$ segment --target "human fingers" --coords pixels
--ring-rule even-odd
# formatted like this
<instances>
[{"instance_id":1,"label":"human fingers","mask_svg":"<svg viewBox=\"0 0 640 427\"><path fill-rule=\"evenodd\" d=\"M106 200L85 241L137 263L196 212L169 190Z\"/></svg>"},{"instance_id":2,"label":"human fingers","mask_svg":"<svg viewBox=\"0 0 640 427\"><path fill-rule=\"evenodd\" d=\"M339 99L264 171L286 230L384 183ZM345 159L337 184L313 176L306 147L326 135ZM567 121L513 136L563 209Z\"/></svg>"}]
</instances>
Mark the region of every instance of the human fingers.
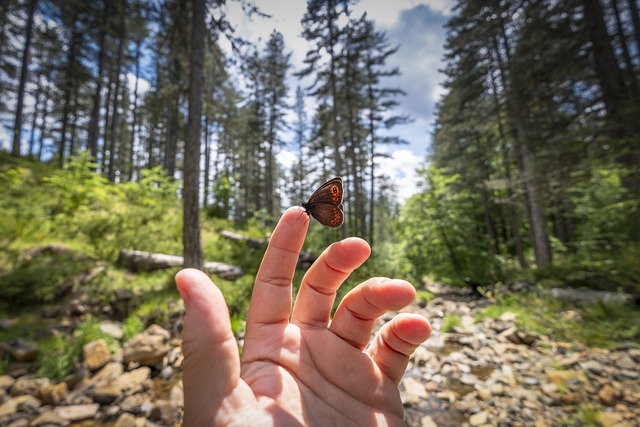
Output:
<instances>
[{"instance_id":1,"label":"human fingers","mask_svg":"<svg viewBox=\"0 0 640 427\"><path fill-rule=\"evenodd\" d=\"M370 254L370 247L364 240L355 237L342 240L331 245L324 251L304 275L296 300L291 319L292 323L299 325L310 325L326 328L338 288L350 274L366 260Z\"/></svg>"},{"instance_id":2,"label":"human fingers","mask_svg":"<svg viewBox=\"0 0 640 427\"><path fill-rule=\"evenodd\" d=\"M184 269L177 273L175 278L177 286L185 305L185 313L183 322L182 347L184 357L183 366L183 380L185 400L184 425L212 425L218 408L222 401L236 385L240 374L240 366L237 343L231 329L228 309L221 292L204 272L194 269Z\"/></svg>"},{"instance_id":3,"label":"human fingers","mask_svg":"<svg viewBox=\"0 0 640 427\"><path fill-rule=\"evenodd\" d=\"M403 375L411 355L418 346L429 337L431 331L431 327L429 323L423 316L416 314L404 313L400 313L382 327L375 338L367 352L378 366L382 372L388 376L394 383L398 384Z\"/></svg>"},{"instance_id":4,"label":"human fingers","mask_svg":"<svg viewBox=\"0 0 640 427\"><path fill-rule=\"evenodd\" d=\"M358 349L363 350L368 343L376 320L388 310L399 310L411 302L415 297L415 288L408 281L376 277L368 280L357 286L346 294L337 309L330 326L331 331Z\"/></svg>"},{"instance_id":5,"label":"human fingers","mask_svg":"<svg viewBox=\"0 0 640 427\"><path fill-rule=\"evenodd\" d=\"M258 333L261 325L288 322L291 311L292 295L292 282L299 254L303 244L308 225L308 217L302 213L298 206L287 210L280 219L270 239L269 244L257 274L248 312L246 337L248 341Z\"/></svg>"}]
</instances>

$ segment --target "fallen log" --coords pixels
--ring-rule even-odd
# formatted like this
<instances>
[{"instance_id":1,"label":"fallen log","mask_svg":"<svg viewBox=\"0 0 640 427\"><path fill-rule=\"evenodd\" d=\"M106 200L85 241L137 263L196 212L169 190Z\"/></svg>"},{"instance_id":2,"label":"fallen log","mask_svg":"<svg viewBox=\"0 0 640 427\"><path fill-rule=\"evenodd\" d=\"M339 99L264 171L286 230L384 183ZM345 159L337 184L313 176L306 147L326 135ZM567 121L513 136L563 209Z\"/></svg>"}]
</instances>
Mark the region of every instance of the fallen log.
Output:
<instances>
[{"instance_id":1,"label":"fallen log","mask_svg":"<svg viewBox=\"0 0 640 427\"><path fill-rule=\"evenodd\" d=\"M119 252L118 264L134 272L149 272L183 265L184 261L182 256L172 255L135 250L124 249ZM239 278L243 273L241 268L237 266L216 262L206 262L204 265L204 270L209 273L214 274L221 278L232 280Z\"/></svg>"},{"instance_id":2,"label":"fallen log","mask_svg":"<svg viewBox=\"0 0 640 427\"><path fill-rule=\"evenodd\" d=\"M256 238L248 237L236 232L225 230L220 231L221 236L229 240L236 242L244 243L248 246L253 248L260 249L266 248L268 244L268 239L262 240ZM298 264L298 268L305 269L309 268L317 258L317 255L307 251L303 251L299 253Z\"/></svg>"},{"instance_id":3,"label":"fallen log","mask_svg":"<svg viewBox=\"0 0 640 427\"><path fill-rule=\"evenodd\" d=\"M222 230L220 233L221 236L229 240L237 242L242 242L246 244L251 247L258 249L264 248L267 246L268 240L261 240L256 238L248 237L238 233L232 231L226 230Z\"/></svg>"}]
</instances>

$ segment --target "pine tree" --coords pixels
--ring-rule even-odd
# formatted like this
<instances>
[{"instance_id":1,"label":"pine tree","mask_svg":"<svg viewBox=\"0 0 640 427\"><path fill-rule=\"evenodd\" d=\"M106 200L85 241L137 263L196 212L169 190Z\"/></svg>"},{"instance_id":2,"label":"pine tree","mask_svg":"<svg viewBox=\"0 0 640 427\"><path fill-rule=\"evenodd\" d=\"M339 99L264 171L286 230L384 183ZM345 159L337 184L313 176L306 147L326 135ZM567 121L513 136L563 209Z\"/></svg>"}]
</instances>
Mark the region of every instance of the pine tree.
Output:
<instances>
[{"instance_id":1,"label":"pine tree","mask_svg":"<svg viewBox=\"0 0 640 427\"><path fill-rule=\"evenodd\" d=\"M183 238L184 266L202 269L204 265L200 236L200 204L199 200L200 188L201 119L202 115L202 103L205 18L206 4L205 0L192 0L192 16L190 54L189 97L189 110L187 138L185 146L183 197Z\"/></svg>"},{"instance_id":2,"label":"pine tree","mask_svg":"<svg viewBox=\"0 0 640 427\"><path fill-rule=\"evenodd\" d=\"M38 5L38 0L29 0L26 6L27 10L27 20L25 26L25 32L20 71L20 76L17 97L12 148L12 155L17 157L20 156L21 134L23 123L23 107L26 85L29 74L31 47L34 29L34 18Z\"/></svg>"},{"instance_id":3,"label":"pine tree","mask_svg":"<svg viewBox=\"0 0 640 427\"><path fill-rule=\"evenodd\" d=\"M288 107L286 103L287 92L286 79L291 53L286 52L283 38L281 33L274 31L270 36L261 61L264 66L261 78L264 92L265 110L265 136L264 141L266 145L265 154L265 181L264 194L269 195L266 199L265 208L267 212L273 219L279 215L280 205L273 202L278 201L276 191L276 163L275 152L283 143L279 136L279 132L284 130L284 120Z\"/></svg>"}]
</instances>

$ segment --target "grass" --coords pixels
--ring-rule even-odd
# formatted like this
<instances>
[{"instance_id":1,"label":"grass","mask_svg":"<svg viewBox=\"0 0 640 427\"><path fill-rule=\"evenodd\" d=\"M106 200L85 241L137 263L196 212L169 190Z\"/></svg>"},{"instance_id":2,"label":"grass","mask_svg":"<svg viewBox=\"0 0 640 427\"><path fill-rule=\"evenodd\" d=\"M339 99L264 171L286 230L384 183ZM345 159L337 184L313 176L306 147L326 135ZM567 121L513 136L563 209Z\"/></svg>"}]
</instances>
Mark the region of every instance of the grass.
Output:
<instances>
[{"instance_id":1,"label":"grass","mask_svg":"<svg viewBox=\"0 0 640 427\"><path fill-rule=\"evenodd\" d=\"M597 427L602 426L598 420L598 413L593 405L588 403L582 403L577 406L576 414L572 418L566 425L570 426L593 427Z\"/></svg>"},{"instance_id":2,"label":"grass","mask_svg":"<svg viewBox=\"0 0 640 427\"><path fill-rule=\"evenodd\" d=\"M578 304L565 302L549 296L542 296L531 293L525 294L514 294L504 297L497 297L494 303L476 314L476 322L486 318L497 318L503 313L508 311L513 312L517 315L516 324L519 329L549 336L552 340L574 342L578 342L593 347L611 347L621 342L640 342L640 311L629 305L606 303L599 301L589 304Z\"/></svg>"},{"instance_id":3,"label":"grass","mask_svg":"<svg viewBox=\"0 0 640 427\"><path fill-rule=\"evenodd\" d=\"M424 290L417 290L416 293L416 300L418 300L422 302L427 303L435 297L436 296L432 293L428 291Z\"/></svg>"},{"instance_id":4,"label":"grass","mask_svg":"<svg viewBox=\"0 0 640 427\"><path fill-rule=\"evenodd\" d=\"M461 325L461 316L454 314L445 314L442 320L441 325L441 332L449 333L453 332L455 328Z\"/></svg>"},{"instance_id":5,"label":"grass","mask_svg":"<svg viewBox=\"0 0 640 427\"><path fill-rule=\"evenodd\" d=\"M82 347L86 344L100 339L104 339L111 352L115 352L119 348L119 344L115 338L101 331L97 320L90 318L78 326L74 333L66 336L61 334L57 334L39 343L39 353L36 361L37 373L48 377L56 381L61 379L74 371L77 361L82 357Z\"/></svg>"},{"instance_id":6,"label":"grass","mask_svg":"<svg viewBox=\"0 0 640 427\"><path fill-rule=\"evenodd\" d=\"M0 298L6 305L7 310L13 311L59 300L70 292L78 284L79 278L95 265L96 261L74 251L70 250L62 252L50 252L46 251L32 259L23 261L8 273L0 276Z\"/></svg>"}]
</instances>

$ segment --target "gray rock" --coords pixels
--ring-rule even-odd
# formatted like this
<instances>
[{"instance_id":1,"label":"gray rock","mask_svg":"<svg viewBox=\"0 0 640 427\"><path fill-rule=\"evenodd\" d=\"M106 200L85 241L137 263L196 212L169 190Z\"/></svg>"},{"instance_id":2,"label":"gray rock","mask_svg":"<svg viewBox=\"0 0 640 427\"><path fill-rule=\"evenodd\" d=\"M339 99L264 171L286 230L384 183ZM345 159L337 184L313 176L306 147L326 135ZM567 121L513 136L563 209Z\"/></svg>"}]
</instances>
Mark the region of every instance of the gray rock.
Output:
<instances>
[{"instance_id":1,"label":"gray rock","mask_svg":"<svg viewBox=\"0 0 640 427\"><path fill-rule=\"evenodd\" d=\"M17 379L10 389L10 393L12 396L29 395L37 395L42 388L51 384L51 381L47 378L26 377L22 377Z\"/></svg>"},{"instance_id":2,"label":"gray rock","mask_svg":"<svg viewBox=\"0 0 640 427\"><path fill-rule=\"evenodd\" d=\"M31 421L29 424L30 427L63 427L69 425L69 421L63 418L58 415L51 409L44 411Z\"/></svg>"},{"instance_id":3,"label":"gray rock","mask_svg":"<svg viewBox=\"0 0 640 427\"><path fill-rule=\"evenodd\" d=\"M168 342L170 336L170 332L163 328L157 325L152 325L142 333L134 337L125 344L123 351L123 359L126 364L133 362L143 366L155 367L162 364L164 358L170 349Z\"/></svg>"},{"instance_id":4,"label":"gray rock","mask_svg":"<svg viewBox=\"0 0 640 427\"><path fill-rule=\"evenodd\" d=\"M75 422L84 420L89 419L93 419L97 414L99 410L100 405L96 403L80 405L59 406L54 409L55 414L64 419L70 422Z\"/></svg>"}]
</instances>

